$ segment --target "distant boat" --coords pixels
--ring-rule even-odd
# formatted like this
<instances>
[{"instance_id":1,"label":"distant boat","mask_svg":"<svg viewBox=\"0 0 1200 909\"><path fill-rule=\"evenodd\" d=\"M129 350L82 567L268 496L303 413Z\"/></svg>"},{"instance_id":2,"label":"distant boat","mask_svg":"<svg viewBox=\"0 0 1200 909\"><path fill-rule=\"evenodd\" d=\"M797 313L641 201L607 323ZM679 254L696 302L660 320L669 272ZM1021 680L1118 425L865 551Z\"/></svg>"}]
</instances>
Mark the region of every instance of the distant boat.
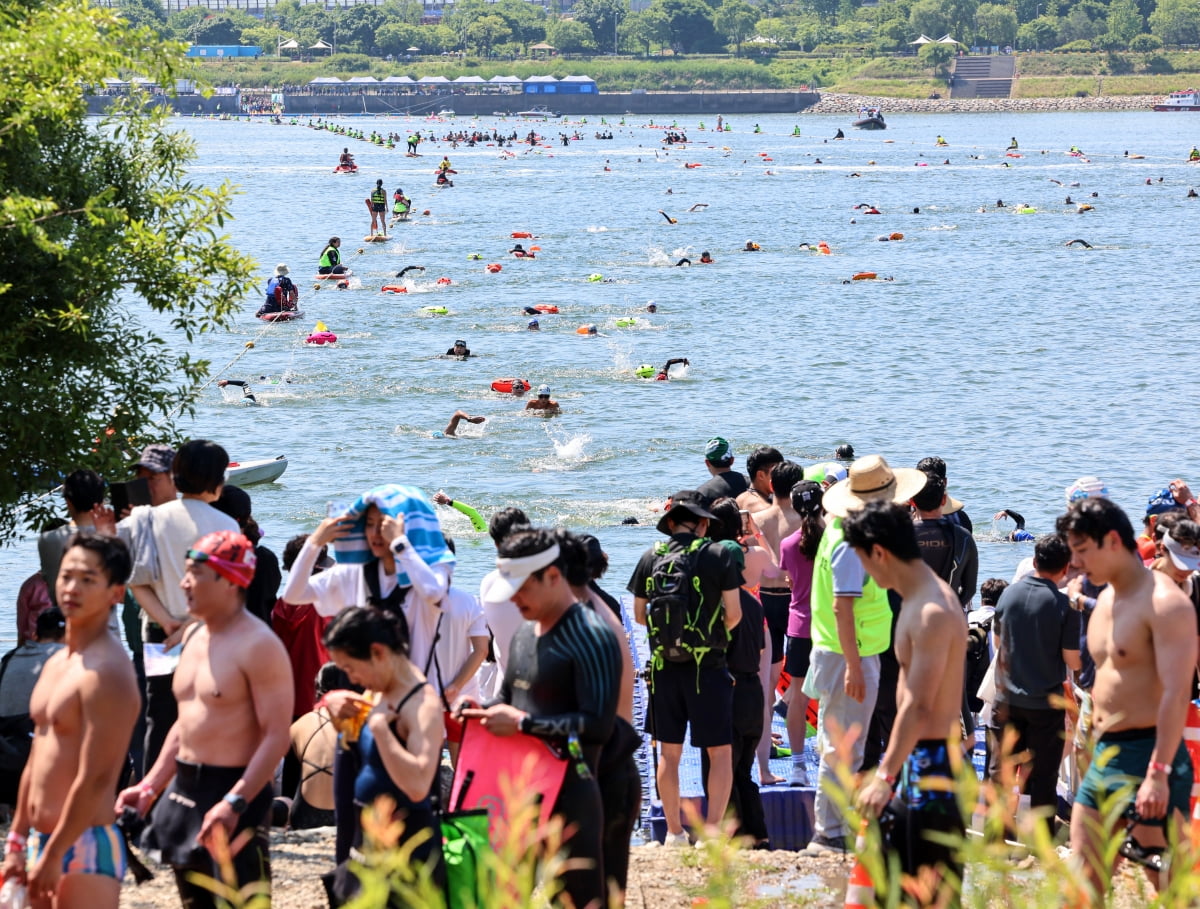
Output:
<instances>
[{"instance_id":1,"label":"distant boat","mask_svg":"<svg viewBox=\"0 0 1200 909\"><path fill-rule=\"evenodd\" d=\"M1190 88L1180 91L1172 92L1164 102L1153 105L1153 111L1200 111L1200 91Z\"/></svg>"},{"instance_id":2,"label":"distant boat","mask_svg":"<svg viewBox=\"0 0 1200 909\"><path fill-rule=\"evenodd\" d=\"M444 109L437 112L437 117L448 118L453 118L456 114L453 109Z\"/></svg>"},{"instance_id":3,"label":"distant boat","mask_svg":"<svg viewBox=\"0 0 1200 909\"><path fill-rule=\"evenodd\" d=\"M542 105L528 110L517 112L516 116L529 119L555 119L561 117L561 113L550 110Z\"/></svg>"},{"instance_id":4,"label":"distant boat","mask_svg":"<svg viewBox=\"0 0 1200 909\"><path fill-rule=\"evenodd\" d=\"M879 130L886 129L886 124L882 112L878 109L865 110L866 116L858 120L853 122L852 126L858 129Z\"/></svg>"},{"instance_id":5,"label":"distant boat","mask_svg":"<svg viewBox=\"0 0 1200 909\"><path fill-rule=\"evenodd\" d=\"M278 456L277 458L239 462L231 462L226 470L225 481L239 486L243 486L274 481L285 472L289 462L285 456Z\"/></svg>"}]
</instances>

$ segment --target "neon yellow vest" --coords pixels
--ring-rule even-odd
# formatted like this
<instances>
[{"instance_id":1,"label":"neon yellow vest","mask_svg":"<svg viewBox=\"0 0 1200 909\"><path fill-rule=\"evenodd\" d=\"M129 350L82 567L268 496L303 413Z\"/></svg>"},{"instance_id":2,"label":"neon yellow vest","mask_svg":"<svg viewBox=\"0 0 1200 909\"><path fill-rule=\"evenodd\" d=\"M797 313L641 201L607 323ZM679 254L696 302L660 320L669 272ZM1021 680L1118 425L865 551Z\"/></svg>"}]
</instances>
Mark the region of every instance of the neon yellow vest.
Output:
<instances>
[{"instance_id":1,"label":"neon yellow vest","mask_svg":"<svg viewBox=\"0 0 1200 909\"><path fill-rule=\"evenodd\" d=\"M834 600L831 556L843 540L842 522L840 518L832 517L824 532L815 557L811 595L812 623L811 628L813 647L837 653L842 653L833 606ZM863 587L862 596L853 601L857 643L860 656L872 656L886 651L890 644L891 614L886 591L868 577Z\"/></svg>"}]
</instances>

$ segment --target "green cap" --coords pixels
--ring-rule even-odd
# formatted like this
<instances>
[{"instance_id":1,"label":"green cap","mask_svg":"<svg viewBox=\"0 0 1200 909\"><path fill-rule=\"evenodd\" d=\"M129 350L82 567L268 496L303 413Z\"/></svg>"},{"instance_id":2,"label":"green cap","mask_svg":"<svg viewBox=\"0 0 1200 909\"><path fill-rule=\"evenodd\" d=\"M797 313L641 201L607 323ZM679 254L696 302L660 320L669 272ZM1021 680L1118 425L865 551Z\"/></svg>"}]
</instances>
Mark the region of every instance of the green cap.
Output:
<instances>
[{"instance_id":1,"label":"green cap","mask_svg":"<svg viewBox=\"0 0 1200 909\"><path fill-rule=\"evenodd\" d=\"M728 440L722 437L714 437L707 442L705 448L705 459L711 463L718 464L724 463L732 459L732 447Z\"/></svg>"}]
</instances>

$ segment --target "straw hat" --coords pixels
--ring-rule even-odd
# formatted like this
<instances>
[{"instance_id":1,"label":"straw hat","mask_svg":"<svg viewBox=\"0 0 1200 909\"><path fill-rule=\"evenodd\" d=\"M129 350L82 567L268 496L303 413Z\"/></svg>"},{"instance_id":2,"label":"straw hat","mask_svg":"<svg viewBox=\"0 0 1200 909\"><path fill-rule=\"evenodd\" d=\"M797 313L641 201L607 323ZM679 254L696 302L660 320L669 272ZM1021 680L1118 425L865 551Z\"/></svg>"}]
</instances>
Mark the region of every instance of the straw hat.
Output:
<instances>
[{"instance_id":1,"label":"straw hat","mask_svg":"<svg viewBox=\"0 0 1200 909\"><path fill-rule=\"evenodd\" d=\"M850 466L848 478L838 482L825 491L823 499L824 510L830 514L843 518L851 511L860 509L872 501L888 501L905 503L922 490L927 482L927 475L920 470L909 468L891 468L881 455L862 456Z\"/></svg>"}]
</instances>

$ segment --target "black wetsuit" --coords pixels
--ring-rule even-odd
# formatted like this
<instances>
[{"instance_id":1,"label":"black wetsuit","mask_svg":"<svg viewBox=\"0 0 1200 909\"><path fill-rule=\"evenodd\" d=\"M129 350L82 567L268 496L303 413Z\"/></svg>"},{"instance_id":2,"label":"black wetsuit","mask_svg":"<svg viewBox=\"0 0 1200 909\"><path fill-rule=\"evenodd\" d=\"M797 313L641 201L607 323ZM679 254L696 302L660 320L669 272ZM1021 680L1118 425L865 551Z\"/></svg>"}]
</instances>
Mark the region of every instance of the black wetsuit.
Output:
<instances>
[{"instance_id":1,"label":"black wetsuit","mask_svg":"<svg viewBox=\"0 0 1200 909\"><path fill-rule=\"evenodd\" d=\"M591 867L565 872L560 879L575 906L584 907L594 900L604 903L607 898L601 848L603 817L600 792L595 776L602 750L612 734L616 715L622 662L617 638L599 616L581 603L572 604L553 627L539 637L533 622L523 624L512 639L506 673L498 699L530 714L529 733L549 740L565 752L569 737L577 735L588 770L585 778L571 759L554 811L578 831L566 844L568 857L586 859Z\"/></svg>"}]
</instances>

